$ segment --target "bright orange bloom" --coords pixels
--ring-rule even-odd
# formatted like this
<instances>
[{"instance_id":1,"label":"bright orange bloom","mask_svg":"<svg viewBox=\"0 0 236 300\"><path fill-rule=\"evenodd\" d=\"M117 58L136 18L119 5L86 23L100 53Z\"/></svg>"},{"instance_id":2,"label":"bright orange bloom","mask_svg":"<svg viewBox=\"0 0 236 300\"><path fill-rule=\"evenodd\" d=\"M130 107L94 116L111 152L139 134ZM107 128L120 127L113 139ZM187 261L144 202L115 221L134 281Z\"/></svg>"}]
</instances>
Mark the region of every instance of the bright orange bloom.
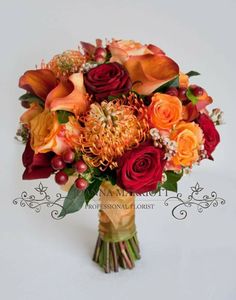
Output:
<instances>
[{"instance_id":1,"label":"bright orange bloom","mask_svg":"<svg viewBox=\"0 0 236 300\"><path fill-rule=\"evenodd\" d=\"M147 45L142 45L141 43L133 41L134 40L112 40L112 41L108 46L111 53L111 57L110 61L113 62L117 62L122 64L131 56L138 56L146 54L152 54L152 51L148 49Z\"/></svg>"},{"instance_id":2,"label":"bright orange bloom","mask_svg":"<svg viewBox=\"0 0 236 300\"><path fill-rule=\"evenodd\" d=\"M35 95L44 100L45 100L49 92L56 87L58 83L56 78L52 71L51 71L47 69L39 69L37 70L30 70L24 73L25 74L20 77L19 83L19 87L24 89L29 92Z\"/></svg>"},{"instance_id":3,"label":"bright orange bloom","mask_svg":"<svg viewBox=\"0 0 236 300\"><path fill-rule=\"evenodd\" d=\"M148 109L148 114L151 127L152 126L160 130L169 130L182 119L182 104L180 100L176 97L165 94L157 93L152 97L152 101Z\"/></svg>"},{"instance_id":4,"label":"bright orange bloom","mask_svg":"<svg viewBox=\"0 0 236 300\"><path fill-rule=\"evenodd\" d=\"M185 73L180 72L179 77L179 86L182 88L188 88L189 84L189 79L188 75L184 74Z\"/></svg>"},{"instance_id":5,"label":"bright orange bloom","mask_svg":"<svg viewBox=\"0 0 236 300\"><path fill-rule=\"evenodd\" d=\"M203 142L203 134L201 129L198 125L193 122L192 123L180 122L174 129L171 133L170 135L170 139L176 141L177 143L177 151L175 156L173 156L170 162L171 163L175 166L183 166L185 167L190 166L198 160L199 156L199 152L200 146Z\"/></svg>"},{"instance_id":6,"label":"bright orange bloom","mask_svg":"<svg viewBox=\"0 0 236 300\"><path fill-rule=\"evenodd\" d=\"M39 104L34 102L30 104L30 108L22 114L20 118L20 122L24 124L29 125L30 121L36 116L43 111L43 109Z\"/></svg>"},{"instance_id":7,"label":"bright orange bloom","mask_svg":"<svg viewBox=\"0 0 236 300\"><path fill-rule=\"evenodd\" d=\"M80 51L76 50L68 50L61 53L63 54L55 55L53 58L46 66L46 68L50 69L58 78L69 77L71 74L79 72L80 68L85 61L85 57L82 55Z\"/></svg>"},{"instance_id":8,"label":"bright orange bloom","mask_svg":"<svg viewBox=\"0 0 236 300\"><path fill-rule=\"evenodd\" d=\"M57 117L55 112L52 112L45 110L39 114L30 121L31 146L35 153L45 153L53 150L57 154L62 154L66 149L70 148L64 137L64 134L61 134L63 127L58 121Z\"/></svg>"},{"instance_id":9,"label":"bright orange bloom","mask_svg":"<svg viewBox=\"0 0 236 300\"><path fill-rule=\"evenodd\" d=\"M69 81L61 81L59 85L48 94L45 104L45 108L54 111L58 110L62 110L69 111L75 114L76 116L87 111L90 103L88 94L87 94L84 86L83 77L83 73L74 73L69 77Z\"/></svg>"},{"instance_id":10,"label":"bright orange bloom","mask_svg":"<svg viewBox=\"0 0 236 300\"><path fill-rule=\"evenodd\" d=\"M138 110L134 107L130 105L126 105L122 103L122 100L116 100L108 102L96 103L91 104L90 109L83 121L85 126L81 128L82 132L82 137L81 141L82 151L86 155L82 158L90 165L104 169L109 166L114 168L116 159L124 154L124 152L136 146L145 139L146 133L148 126L144 121L144 119L140 120Z\"/></svg>"},{"instance_id":11,"label":"bright orange bloom","mask_svg":"<svg viewBox=\"0 0 236 300\"><path fill-rule=\"evenodd\" d=\"M153 92L159 87L170 80L177 76L179 72L179 68L177 64L173 60L168 57L164 55L158 54L157 55L151 54L147 54L139 56L131 56L124 64L129 74L133 84L133 88L136 92L140 94L147 95Z\"/></svg>"}]
</instances>

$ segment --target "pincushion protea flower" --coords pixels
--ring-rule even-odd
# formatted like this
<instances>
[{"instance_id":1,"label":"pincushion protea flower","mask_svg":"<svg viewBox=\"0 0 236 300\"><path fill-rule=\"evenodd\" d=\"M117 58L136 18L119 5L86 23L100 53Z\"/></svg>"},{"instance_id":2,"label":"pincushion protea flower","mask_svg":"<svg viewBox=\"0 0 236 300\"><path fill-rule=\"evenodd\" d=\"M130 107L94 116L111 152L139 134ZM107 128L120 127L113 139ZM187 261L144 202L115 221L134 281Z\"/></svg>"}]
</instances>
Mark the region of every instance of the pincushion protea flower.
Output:
<instances>
[{"instance_id":1,"label":"pincushion protea flower","mask_svg":"<svg viewBox=\"0 0 236 300\"><path fill-rule=\"evenodd\" d=\"M116 166L116 158L122 155L126 151L136 146L145 139L148 126L144 119L139 119L139 112L135 107L122 103L122 100L118 99L108 102L104 100L101 104L97 103L93 103L90 107L90 112L83 118L84 126L82 130L82 138L81 142L82 148L82 152L85 153L84 158L85 161L94 167L99 167L100 165L103 170L109 165L112 167Z\"/></svg>"},{"instance_id":2,"label":"pincushion protea flower","mask_svg":"<svg viewBox=\"0 0 236 300\"><path fill-rule=\"evenodd\" d=\"M48 64L46 64L45 68L50 69L58 78L63 77L67 77L74 73L79 72L80 69L85 60L84 56L82 55L80 51L71 50L67 50L62 53L63 54L56 55L50 60Z\"/></svg>"}]
</instances>

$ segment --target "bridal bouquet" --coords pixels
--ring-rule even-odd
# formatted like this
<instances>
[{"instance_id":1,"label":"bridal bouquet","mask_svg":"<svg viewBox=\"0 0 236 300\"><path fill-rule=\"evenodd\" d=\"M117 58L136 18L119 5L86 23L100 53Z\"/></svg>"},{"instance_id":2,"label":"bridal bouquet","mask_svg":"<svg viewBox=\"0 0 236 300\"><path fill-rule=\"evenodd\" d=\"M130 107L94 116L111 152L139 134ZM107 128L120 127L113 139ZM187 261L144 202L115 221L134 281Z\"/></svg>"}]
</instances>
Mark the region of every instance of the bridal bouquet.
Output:
<instances>
[{"instance_id":1,"label":"bridal bouquet","mask_svg":"<svg viewBox=\"0 0 236 300\"><path fill-rule=\"evenodd\" d=\"M40 68L26 71L19 79L19 87L27 92L20 98L22 106L27 109L20 118L21 126L17 133L26 145L23 155L23 164L25 168L23 179L36 179L54 176L55 182L68 192L60 216L78 211L100 191L99 233L93 259L107 272L118 271L118 267L133 269L135 260L140 259L140 251L135 224L135 195L140 195L150 191L157 192L162 188L177 192L177 183L185 173L189 173L193 167L205 159L213 160L212 154L221 139L215 125L221 124L222 113L218 108L210 112L206 109L213 101L204 88L190 82L190 77L200 74L194 71L186 73L181 72L177 63L170 58L159 48L151 44L146 45L130 40L112 40L105 43L98 39L95 44L81 42L80 50L70 50L55 56L48 62L42 62Z\"/></svg>"}]
</instances>

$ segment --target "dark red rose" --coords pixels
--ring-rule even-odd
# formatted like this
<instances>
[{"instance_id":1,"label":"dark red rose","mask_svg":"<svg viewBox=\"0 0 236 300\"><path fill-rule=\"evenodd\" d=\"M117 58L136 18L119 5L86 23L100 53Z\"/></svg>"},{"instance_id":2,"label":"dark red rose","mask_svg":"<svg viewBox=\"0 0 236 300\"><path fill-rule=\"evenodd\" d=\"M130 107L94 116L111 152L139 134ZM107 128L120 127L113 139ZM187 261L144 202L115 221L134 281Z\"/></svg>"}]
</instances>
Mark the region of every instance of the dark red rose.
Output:
<instances>
[{"instance_id":1,"label":"dark red rose","mask_svg":"<svg viewBox=\"0 0 236 300\"><path fill-rule=\"evenodd\" d=\"M118 161L117 178L117 183L120 187L129 192L139 193L139 194L155 190L157 187L158 182L160 182L162 178L163 169L166 162L164 159L164 152L162 149L154 147L150 142L145 142L138 147L126 152Z\"/></svg>"},{"instance_id":2,"label":"dark red rose","mask_svg":"<svg viewBox=\"0 0 236 300\"><path fill-rule=\"evenodd\" d=\"M84 82L86 89L88 93L93 95L95 100L100 101L108 98L108 96L115 96L127 93L131 88L132 84L128 74L126 70L123 66L118 63L114 62L115 63L102 64L94 68L93 68L84 75Z\"/></svg>"},{"instance_id":3,"label":"dark red rose","mask_svg":"<svg viewBox=\"0 0 236 300\"><path fill-rule=\"evenodd\" d=\"M197 120L197 122L202 130L205 138L204 147L207 152L208 157L209 159L213 159L211 155L220 141L220 136L217 130L216 129L214 124L210 117L205 114L200 114L200 115Z\"/></svg>"},{"instance_id":4,"label":"dark red rose","mask_svg":"<svg viewBox=\"0 0 236 300\"><path fill-rule=\"evenodd\" d=\"M25 168L26 168L23 174L22 178L26 180L33 179L48 178L54 171L52 167L51 166L51 160L54 154L52 152L35 154L30 145L30 141L28 141L25 148L24 152L22 156L22 161Z\"/></svg>"}]
</instances>

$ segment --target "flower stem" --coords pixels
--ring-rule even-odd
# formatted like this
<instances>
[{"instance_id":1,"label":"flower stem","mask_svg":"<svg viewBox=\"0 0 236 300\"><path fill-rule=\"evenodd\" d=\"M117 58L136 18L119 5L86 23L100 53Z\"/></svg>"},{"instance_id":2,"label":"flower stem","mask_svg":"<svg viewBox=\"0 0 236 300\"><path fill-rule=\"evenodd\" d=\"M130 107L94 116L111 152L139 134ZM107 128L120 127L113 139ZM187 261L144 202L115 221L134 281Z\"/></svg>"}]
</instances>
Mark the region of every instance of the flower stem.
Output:
<instances>
[{"instance_id":1,"label":"flower stem","mask_svg":"<svg viewBox=\"0 0 236 300\"><path fill-rule=\"evenodd\" d=\"M105 273L110 273L111 271L118 272L119 270L119 266L125 269L131 269L135 267L135 261L141 258L140 253L139 244L135 233L134 236L129 239L124 241L114 242L103 241L99 235L98 237L93 257L93 261L97 263L104 269Z\"/></svg>"}]
</instances>

